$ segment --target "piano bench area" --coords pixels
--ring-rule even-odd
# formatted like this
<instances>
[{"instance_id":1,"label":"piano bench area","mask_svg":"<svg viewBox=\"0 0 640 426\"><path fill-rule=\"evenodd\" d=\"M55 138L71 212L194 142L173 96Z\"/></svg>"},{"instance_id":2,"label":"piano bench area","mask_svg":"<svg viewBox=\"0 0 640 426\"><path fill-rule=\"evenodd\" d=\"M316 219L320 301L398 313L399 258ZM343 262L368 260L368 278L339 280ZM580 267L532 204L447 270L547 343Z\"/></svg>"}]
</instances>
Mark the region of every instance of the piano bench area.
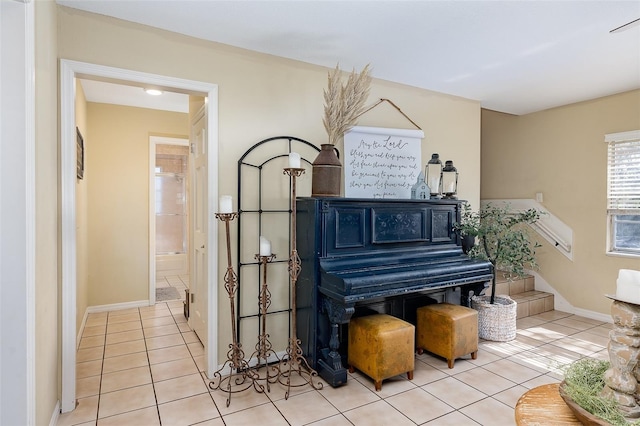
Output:
<instances>
[{"instance_id":1,"label":"piano bench area","mask_svg":"<svg viewBox=\"0 0 640 426\"><path fill-rule=\"evenodd\" d=\"M415 359L415 326L401 319L385 314L376 314L354 318L349 323L348 363L350 373L357 369L374 380L376 392L381 390L383 380L406 372L409 380L413 380L413 375Z\"/></svg>"},{"instance_id":2,"label":"piano bench area","mask_svg":"<svg viewBox=\"0 0 640 426\"><path fill-rule=\"evenodd\" d=\"M447 359L449 369L453 368L455 359L470 353L473 360L477 358L478 344L478 314L476 310L464 306L445 303L437 303L417 308L416 335L416 347L420 355L425 350Z\"/></svg>"}]
</instances>

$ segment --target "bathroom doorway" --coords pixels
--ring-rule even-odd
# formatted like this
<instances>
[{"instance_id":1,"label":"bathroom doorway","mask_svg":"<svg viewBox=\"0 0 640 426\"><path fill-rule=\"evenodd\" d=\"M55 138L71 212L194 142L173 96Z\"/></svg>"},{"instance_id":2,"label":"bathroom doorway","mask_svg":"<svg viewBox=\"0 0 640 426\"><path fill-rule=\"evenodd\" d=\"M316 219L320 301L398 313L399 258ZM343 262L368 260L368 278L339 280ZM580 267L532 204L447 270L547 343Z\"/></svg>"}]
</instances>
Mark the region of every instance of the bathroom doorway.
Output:
<instances>
[{"instance_id":1,"label":"bathroom doorway","mask_svg":"<svg viewBox=\"0 0 640 426\"><path fill-rule=\"evenodd\" d=\"M188 215L189 191L189 139L150 136L150 232L153 236L150 240L151 265L154 265L150 282L155 283L155 289L152 293L156 295L156 302L179 299L185 299L186 291L189 287L189 219Z\"/></svg>"}]
</instances>

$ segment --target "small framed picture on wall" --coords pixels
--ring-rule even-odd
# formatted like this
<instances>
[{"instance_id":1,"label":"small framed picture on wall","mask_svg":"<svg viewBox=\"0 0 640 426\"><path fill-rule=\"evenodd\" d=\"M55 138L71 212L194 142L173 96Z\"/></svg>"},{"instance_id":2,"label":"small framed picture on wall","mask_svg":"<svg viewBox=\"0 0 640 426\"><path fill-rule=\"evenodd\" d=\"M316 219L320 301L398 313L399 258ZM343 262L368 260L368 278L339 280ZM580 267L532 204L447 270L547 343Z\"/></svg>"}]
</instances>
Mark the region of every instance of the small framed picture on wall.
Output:
<instances>
[{"instance_id":1,"label":"small framed picture on wall","mask_svg":"<svg viewBox=\"0 0 640 426\"><path fill-rule=\"evenodd\" d=\"M77 142L77 179L83 179L84 173L84 141L82 136L78 128L76 126Z\"/></svg>"}]
</instances>

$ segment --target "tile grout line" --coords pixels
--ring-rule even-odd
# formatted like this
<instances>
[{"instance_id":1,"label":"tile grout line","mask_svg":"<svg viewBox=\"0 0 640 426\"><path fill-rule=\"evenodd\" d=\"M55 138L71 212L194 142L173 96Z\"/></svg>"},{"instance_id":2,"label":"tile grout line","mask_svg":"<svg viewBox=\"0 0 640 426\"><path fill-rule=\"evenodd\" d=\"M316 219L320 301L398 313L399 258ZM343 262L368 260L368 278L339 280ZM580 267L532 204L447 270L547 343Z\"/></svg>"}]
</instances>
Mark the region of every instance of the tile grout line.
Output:
<instances>
[{"instance_id":1,"label":"tile grout line","mask_svg":"<svg viewBox=\"0 0 640 426\"><path fill-rule=\"evenodd\" d=\"M100 379L98 389L98 395L96 409L96 417L95 421L97 426L98 421L100 406L100 401L102 392L101 392L103 376L104 365L104 361L106 352L106 340L108 324L109 313L108 312L105 326L105 330L103 346L102 357L100 371ZM84 329L83 332L84 335Z\"/></svg>"},{"instance_id":2,"label":"tile grout line","mask_svg":"<svg viewBox=\"0 0 640 426\"><path fill-rule=\"evenodd\" d=\"M162 420L160 415L157 395L155 387L155 383L153 379L153 374L150 361L149 355L149 351L146 340L145 328L142 320L142 316L138 307L138 312L140 316L141 329L144 343L145 347L145 352L147 360L151 383L154 394L156 413L158 417L158 421L160 426L162 426Z\"/></svg>"}]
</instances>

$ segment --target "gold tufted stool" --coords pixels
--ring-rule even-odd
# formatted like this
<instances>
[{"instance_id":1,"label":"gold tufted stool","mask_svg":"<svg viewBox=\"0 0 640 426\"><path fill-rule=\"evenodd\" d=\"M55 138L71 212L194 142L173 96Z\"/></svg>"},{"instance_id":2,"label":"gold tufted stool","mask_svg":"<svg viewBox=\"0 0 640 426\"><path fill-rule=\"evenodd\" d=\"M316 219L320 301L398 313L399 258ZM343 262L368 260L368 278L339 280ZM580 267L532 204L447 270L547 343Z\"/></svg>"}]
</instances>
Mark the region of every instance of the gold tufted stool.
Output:
<instances>
[{"instance_id":1,"label":"gold tufted stool","mask_svg":"<svg viewBox=\"0 0 640 426\"><path fill-rule=\"evenodd\" d=\"M415 332L414 325L392 316L384 314L372 315L354 318L349 323L348 356L349 371L352 373L356 368L374 380L376 391L380 391L383 380L406 372L409 380L413 379L415 356L414 352Z\"/></svg>"},{"instance_id":2,"label":"gold tufted stool","mask_svg":"<svg viewBox=\"0 0 640 426\"><path fill-rule=\"evenodd\" d=\"M419 354L426 350L447 359L449 368L453 368L455 359L467 354L471 354L473 360L477 358L478 344L478 314L476 310L464 306L445 303L438 303L417 308L417 322L416 345Z\"/></svg>"}]
</instances>

